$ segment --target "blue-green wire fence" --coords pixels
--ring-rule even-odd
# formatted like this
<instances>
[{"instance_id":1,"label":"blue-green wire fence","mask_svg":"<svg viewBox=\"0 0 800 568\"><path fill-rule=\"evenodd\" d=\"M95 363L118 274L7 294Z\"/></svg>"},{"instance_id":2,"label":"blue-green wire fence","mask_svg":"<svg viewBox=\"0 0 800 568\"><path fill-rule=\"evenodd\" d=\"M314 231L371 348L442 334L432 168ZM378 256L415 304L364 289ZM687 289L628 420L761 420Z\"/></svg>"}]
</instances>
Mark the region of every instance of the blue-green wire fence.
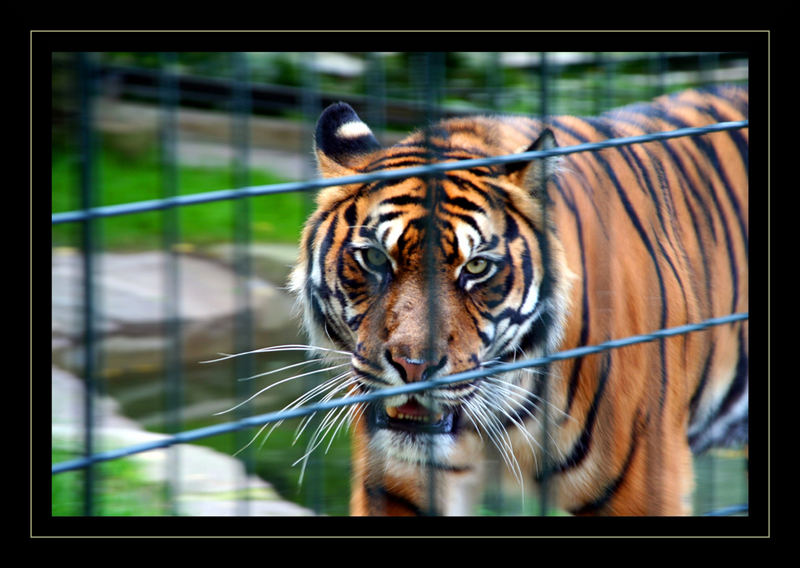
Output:
<instances>
[{"instance_id":1,"label":"blue-green wire fence","mask_svg":"<svg viewBox=\"0 0 800 568\"><path fill-rule=\"evenodd\" d=\"M92 108L97 71L88 55L80 54L77 59L80 86L79 107L82 209L52 214L52 225L78 223L83 227L81 248L84 252L83 322L85 335L85 358L84 377L86 381L84 456L52 465L52 475L74 470L85 470L84 514L92 515L93 471L94 464L157 449L169 447L348 405L368 402L384 397L414 392L506 371L544 365L562 359L580 357L601 351L693 332L746 319L748 314L735 314L687 325L571 350L541 358L505 364L366 394L309 405L285 411L242 417L223 424L182 431L180 409L182 397L178 262L173 251L167 266L165 311L170 341L165 371L168 377L168 436L155 441L108 451L96 451L92 427L95 410L93 400L99 355L96 344L96 291L92 282L94 252L99 241L96 221L103 218L153 211L165 212L163 244L165 250L174 251L180 232L177 210L184 206L232 200L236 203L235 241L237 245L235 262L239 283L244 282L252 274L246 249L251 239L248 229L251 214L247 205L251 197L291 192L312 192L326 186L432 175L444 171L543 158L687 136L693 136L748 127L748 121L726 122L699 128L685 128L672 131L506 156L430 165L326 180L320 179L265 185L249 185L247 173L248 152L250 147L247 131L247 121L255 106L248 77L247 62L243 54L234 54L232 61L234 76L232 83L235 157L235 188L180 196L177 191L175 116L180 99L174 54L164 54L162 70L157 74L158 100L162 107L161 142L164 186L163 198L108 206L95 206L93 161ZM249 300L246 294L239 296L236 352L259 352L251 346ZM309 117L319 111L319 100L312 80L311 86L300 99ZM544 55L540 69L543 77L541 97L543 113L548 114L547 67ZM246 357L237 357L239 376L249 376ZM428 109L437 108L436 93L428 92ZM170 465L174 475L180 464L178 454L172 454ZM748 508L743 505L715 513L740 512ZM240 390L236 396L245 401L248 393ZM597 98L609 98L608 91Z\"/></svg>"}]
</instances>

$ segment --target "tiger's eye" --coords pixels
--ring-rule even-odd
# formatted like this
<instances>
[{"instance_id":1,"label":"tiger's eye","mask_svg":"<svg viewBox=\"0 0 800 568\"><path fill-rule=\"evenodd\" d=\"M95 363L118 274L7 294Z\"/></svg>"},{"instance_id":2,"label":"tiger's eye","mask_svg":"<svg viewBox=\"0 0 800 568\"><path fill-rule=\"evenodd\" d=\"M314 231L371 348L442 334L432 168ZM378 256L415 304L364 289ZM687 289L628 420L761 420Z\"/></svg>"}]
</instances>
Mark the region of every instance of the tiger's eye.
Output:
<instances>
[{"instance_id":1,"label":"tiger's eye","mask_svg":"<svg viewBox=\"0 0 800 568\"><path fill-rule=\"evenodd\" d=\"M471 260L465 265L465 269L472 275L478 275L484 273L487 269L489 264L487 260L483 258L476 258Z\"/></svg>"},{"instance_id":2,"label":"tiger's eye","mask_svg":"<svg viewBox=\"0 0 800 568\"><path fill-rule=\"evenodd\" d=\"M384 265L388 260L386 256L379 250L375 248L367 248L365 255L366 259L369 264L376 267L380 267Z\"/></svg>"}]
</instances>

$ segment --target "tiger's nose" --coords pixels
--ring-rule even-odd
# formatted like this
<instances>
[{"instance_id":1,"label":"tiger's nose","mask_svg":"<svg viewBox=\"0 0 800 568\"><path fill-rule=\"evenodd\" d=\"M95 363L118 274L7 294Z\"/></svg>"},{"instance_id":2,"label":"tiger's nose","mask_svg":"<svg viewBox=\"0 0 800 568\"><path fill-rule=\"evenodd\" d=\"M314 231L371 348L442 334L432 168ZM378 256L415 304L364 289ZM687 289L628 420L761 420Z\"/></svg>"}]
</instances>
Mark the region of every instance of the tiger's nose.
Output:
<instances>
[{"instance_id":1,"label":"tiger's nose","mask_svg":"<svg viewBox=\"0 0 800 568\"><path fill-rule=\"evenodd\" d=\"M403 356L393 356L392 359L394 364L402 370L401 375L404 381L407 383L422 381L426 376L426 372L429 367L428 362L422 359L414 359Z\"/></svg>"}]
</instances>

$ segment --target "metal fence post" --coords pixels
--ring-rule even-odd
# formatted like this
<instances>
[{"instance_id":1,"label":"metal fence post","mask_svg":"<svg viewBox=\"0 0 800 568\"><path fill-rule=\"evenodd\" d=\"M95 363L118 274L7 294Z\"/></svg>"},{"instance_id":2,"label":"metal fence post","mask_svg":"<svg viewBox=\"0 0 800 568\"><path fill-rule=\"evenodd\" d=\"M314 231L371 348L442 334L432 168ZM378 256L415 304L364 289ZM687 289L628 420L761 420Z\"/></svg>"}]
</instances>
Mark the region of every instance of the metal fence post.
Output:
<instances>
[{"instance_id":1,"label":"metal fence post","mask_svg":"<svg viewBox=\"0 0 800 568\"><path fill-rule=\"evenodd\" d=\"M84 371L85 387L84 416L85 423L84 440L84 453L87 458L95 453L95 408L94 404L97 388L98 356L96 321L96 291L94 279L97 270L95 251L97 241L98 221L89 213L82 222L83 280ZM93 132L93 101L95 85L94 69L90 54L78 53L78 65L80 160L80 183L81 205L84 212L88 213L96 205L95 154L95 140ZM90 463L84 471L84 515L91 517L94 513L94 498L97 470Z\"/></svg>"},{"instance_id":2,"label":"metal fence post","mask_svg":"<svg viewBox=\"0 0 800 568\"><path fill-rule=\"evenodd\" d=\"M180 211L173 205L164 209L162 245L165 258L164 303L166 347L165 354L165 382L166 431L174 435L182 430L181 408L183 401L183 388L180 293L180 260L176 246L180 237ZM166 53L160 55L160 107L161 116L159 132L163 198L172 202L179 192L179 179L177 149L177 107L179 103L179 88L176 73L177 53ZM167 461L167 477L170 481L165 486L167 505L173 514L177 514L175 496L180 493L180 449L175 446L170 449Z\"/></svg>"}]
</instances>

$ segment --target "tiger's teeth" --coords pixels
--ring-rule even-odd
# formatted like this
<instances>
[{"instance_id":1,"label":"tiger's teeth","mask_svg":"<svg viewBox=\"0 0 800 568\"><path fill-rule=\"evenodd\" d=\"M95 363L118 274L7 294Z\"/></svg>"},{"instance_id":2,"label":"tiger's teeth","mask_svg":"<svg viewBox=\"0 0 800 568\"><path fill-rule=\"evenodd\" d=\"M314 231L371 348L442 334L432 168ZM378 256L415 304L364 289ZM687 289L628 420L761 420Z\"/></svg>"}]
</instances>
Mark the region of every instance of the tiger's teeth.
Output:
<instances>
[{"instance_id":1,"label":"tiger's teeth","mask_svg":"<svg viewBox=\"0 0 800 568\"><path fill-rule=\"evenodd\" d=\"M443 413L438 413L434 415L427 414L423 415L410 415L399 412L398 407L386 407L385 410L388 416L393 419L417 421L418 422L437 422L443 419Z\"/></svg>"}]
</instances>

